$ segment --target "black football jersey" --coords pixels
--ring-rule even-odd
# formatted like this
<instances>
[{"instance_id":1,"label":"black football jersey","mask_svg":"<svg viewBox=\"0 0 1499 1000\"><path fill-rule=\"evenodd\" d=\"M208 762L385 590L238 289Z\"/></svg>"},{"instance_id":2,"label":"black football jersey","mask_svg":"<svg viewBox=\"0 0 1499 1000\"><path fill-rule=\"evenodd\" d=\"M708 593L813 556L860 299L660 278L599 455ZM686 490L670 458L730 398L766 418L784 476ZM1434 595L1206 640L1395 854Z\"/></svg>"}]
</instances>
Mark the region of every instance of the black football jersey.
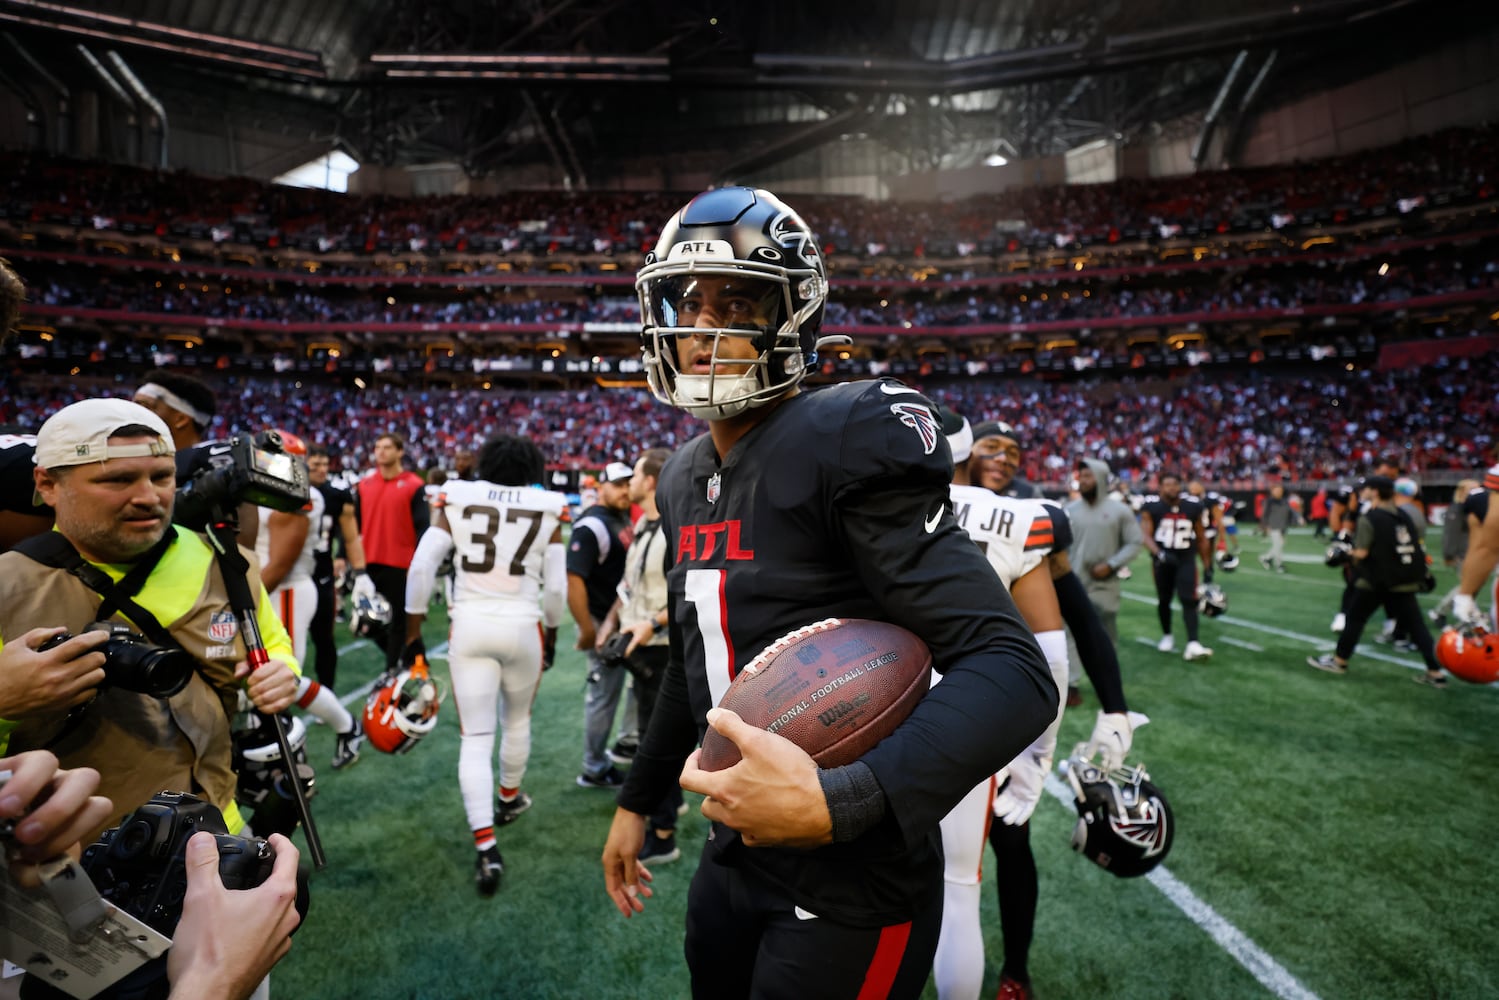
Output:
<instances>
[{"instance_id":1,"label":"black football jersey","mask_svg":"<svg viewBox=\"0 0 1499 1000\"><path fill-rule=\"evenodd\" d=\"M1196 548L1198 532L1203 524L1204 508L1201 502L1191 495L1181 494L1175 503L1169 504L1158 496L1153 496L1142 506L1141 512L1151 515L1155 541L1161 549L1174 552L1191 552Z\"/></svg>"},{"instance_id":2,"label":"black football jersey","mask_svg":"<svg viewBox=\"0 0 1499 1000\"><path fill-rule=\"evenodd\" d=\"M710 842L722 862L752 867L811 912L863 926L903 919L942 890L937 822L972 786L1016 755L1055 715L1056 696L1044 660L1004 588L947 506L952 462L927 399L895 381L853 382L801 393L781 403L721 460L708 434L691 441L669 460L660 477L657 500L668 541L672 657L648 735L619 799L622 805L648 814L706 729L705 714L722 696L738 670L779 637L830 616L895 622L925 639L944 678L918 705L910 721L864 757L887 797L884 822L852 841L809 851L745 849L732 829L715 825Z\"/></svg>"},{"instance_id":3,"label":"black football jersey","mask_svg":"<svg viewBox=\"0 0 1499 1000\"><path fill-rule=\"evenodd\" d=\"M36 502L33 472L36 436L11 426L0 427L0 510L26 514L50 514L47 507Z\"/></svg>"},{"instance_id":4,"label":"black football jersey","mask_svg":"<svg viewBox=\"0 0 1499 1000\"><path fill-rule=\"evenodd\" d=\"M323 512L317 524L311 526L317 537L314 564L314 577L322 581L331 578L333 569L333 546L335 534L343 509L353 502L350 493L329 483L313 486L322 494L324 501Z\"/></svg>"}]
</instances>

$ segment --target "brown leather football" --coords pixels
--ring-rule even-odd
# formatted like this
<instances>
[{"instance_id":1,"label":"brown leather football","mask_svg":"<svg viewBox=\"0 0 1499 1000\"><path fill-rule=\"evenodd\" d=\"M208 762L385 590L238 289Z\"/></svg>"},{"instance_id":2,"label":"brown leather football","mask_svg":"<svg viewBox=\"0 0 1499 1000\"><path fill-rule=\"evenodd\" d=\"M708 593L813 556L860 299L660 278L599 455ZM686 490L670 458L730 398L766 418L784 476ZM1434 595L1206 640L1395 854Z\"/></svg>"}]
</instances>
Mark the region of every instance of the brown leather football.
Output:
<instances>
[{"instance_id":1,"label":"brown leather football","mask_svg":"<svg viewBox=\"0 0 1499 1000\"><path fill-rule=\"evenodd\" d=\"M786 737L808 752L819 766L829 768L848 764L865 754L903 722L930 687L931 655L927 645L913 633L893 624L861 619L828 619L796 630L771 644L737 674L718 705L733 711L749 724ZM741 760L738 747L710 727L703 742L698 766L709 772L729 767Z\"/></svg>"}]
</instances>

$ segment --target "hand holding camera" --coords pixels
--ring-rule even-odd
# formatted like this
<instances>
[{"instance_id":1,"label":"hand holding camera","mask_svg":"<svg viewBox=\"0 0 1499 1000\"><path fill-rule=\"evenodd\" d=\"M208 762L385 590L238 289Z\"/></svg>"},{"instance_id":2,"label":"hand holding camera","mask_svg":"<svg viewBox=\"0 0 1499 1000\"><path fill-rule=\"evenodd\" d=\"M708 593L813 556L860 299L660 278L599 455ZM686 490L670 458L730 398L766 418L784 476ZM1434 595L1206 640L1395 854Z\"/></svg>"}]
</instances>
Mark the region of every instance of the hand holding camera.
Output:
<instances>
[{"instance_id":1,"label":"hand holding camera","mask_svg":"<svg viewBox=\"0 0 1499 1000\"><path fill-rule=\"evenodd\" d=\"M117 622L94 622L88 626L82 638L101 632L108 638L96 648L104 657L104 675L98 686L110 685L159 698L168 698L182 691L190 681L197 667L197 660L180 648L156 646L125 624ZM75 637L64 631L53 636L37 648L39 652L61 647Z\"/></svg>"},{"instance_id":2,"label":"hand holding camera","mask_svg":"<svg viewBox=\"0 0 1499 1000\"><path fill-rule=\"evenodd\" d=\"M93 697L96 688L104 682L104 654L95 649L104 637L95 631L74 637L61 628L36 628L6 642L0 650L0 718L18 719L37 713L82 705Z\"/></svg>"},{"instance_id":3,"label":"hand holding camera","mask_svg":"<svg viewBox=\"0 0 1499 1000\"><path fill-rule=\"evenodd\" d=\"M74 847L83 833L99 824L114 808L107 798L93 794L99 783L99 774L91 768L59 769L57 758L48 751L38 750L0 758L0 842L13 862L12 875L22 882L28 881L20 867L33 865L57 856Z\"/></svg>"},{"instance_id":4,"label":"hand holding camera","mask_svg":"<svg viewBox=\"0 0 1499 1000\"><path fill-rule=\"evenodd\" d=\"M178 924L166 966L175 997L213 996L221 989L231 996L248 996L291 947L290 935L300 923L305 906L298 908L297 850L283 835L273 834L267 842L274 855L274 865L262 884L250 891L231 891L219 878L222 860L217 839L206 833L196 833L187 841L185 857L186 888L183 909L195 918ZM220 928L254 929L253 933L219 934Z\"/></svg>"}]
</instances>

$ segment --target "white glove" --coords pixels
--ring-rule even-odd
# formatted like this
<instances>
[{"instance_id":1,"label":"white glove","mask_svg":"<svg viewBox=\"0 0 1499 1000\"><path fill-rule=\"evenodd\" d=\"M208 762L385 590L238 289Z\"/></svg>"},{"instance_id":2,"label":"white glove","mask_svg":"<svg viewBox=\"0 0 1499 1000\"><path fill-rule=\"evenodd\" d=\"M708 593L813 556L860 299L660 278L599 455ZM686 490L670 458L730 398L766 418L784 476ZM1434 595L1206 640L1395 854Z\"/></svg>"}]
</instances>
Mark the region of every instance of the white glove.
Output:
<instances>
[{"instance_id":1,"label":"white glove","mask_svg":"<svg viewBox=\"0 0 1499 1000\"><path fill-rule=\"evenodd\" d=\"M359 572L356 576L352 590L351 598L352 602L357 603L363 598L368 599L373 599L377 592L372 579L367 572Z\"/></svg>"},{"instance_id":2,"label":"white glove","mask_svg":"<svg viewBox=\"0 0 1499 1000\"><path fill-rule=\"evenodd\" d=\"M1092 734L1084 749L1084 757L1097 758L1103 770L1113 770L1121 767L1132 746L1132 736L1134 729L1149 722L1149 718L1139 712L1117 713L1107 713L1100 711Z\"/></svg>"},{"instance_id":3,"label":"white glove","mask_svg":"<svg viewBox=\"0 0 1499 1000\"><path fill-rule=\"evenodd\" d=\"M1453 614L1459 625L1480 625L1485 624L1485 617L1478 607L1474 598L1470 595L1459 593L1453 597Z\"/></svg>"},{"instance_id":4,"label":"white glove","mask_svg":"<svg viewBox=\"0 0 1499 1000\"><path fill-rule=\"evenodd\" d=\"M1027 822L1041 798L1045 778L1051 767L1051 759L1049 755L1039 757L1028 751L1011 762L998 776L1002 784L993 804L994 815L1008 826L1017 827Z\"/></svg>"}]
</instances>

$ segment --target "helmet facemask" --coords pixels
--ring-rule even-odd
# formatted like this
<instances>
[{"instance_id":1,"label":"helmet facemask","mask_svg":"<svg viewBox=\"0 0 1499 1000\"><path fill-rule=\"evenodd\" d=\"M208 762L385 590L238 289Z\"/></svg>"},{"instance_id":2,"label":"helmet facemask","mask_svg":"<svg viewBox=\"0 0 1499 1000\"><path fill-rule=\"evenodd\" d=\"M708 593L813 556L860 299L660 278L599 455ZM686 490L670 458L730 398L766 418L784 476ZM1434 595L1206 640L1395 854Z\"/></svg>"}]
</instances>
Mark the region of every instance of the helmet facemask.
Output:
<instances>
[{"instance_id":1,"label":"helmet facemask","mask_svg":"<svg viewBox=\"0 0 1499 1000\"><path fill-rule=\"evenodd\" d=\"M811 360L803 348L802 326L820 311L826 298L826 282L816 273L748 262L718 263L669 261L644 267L637 282L645 325L645 368L655 398L708 420L725 419L778 398L801 380ZM679 340L685 338L703 342L707 372L683 371ZM733 340L747 340L754 349L754 358L734 357Z\"/></svg>"}]
</instances>

